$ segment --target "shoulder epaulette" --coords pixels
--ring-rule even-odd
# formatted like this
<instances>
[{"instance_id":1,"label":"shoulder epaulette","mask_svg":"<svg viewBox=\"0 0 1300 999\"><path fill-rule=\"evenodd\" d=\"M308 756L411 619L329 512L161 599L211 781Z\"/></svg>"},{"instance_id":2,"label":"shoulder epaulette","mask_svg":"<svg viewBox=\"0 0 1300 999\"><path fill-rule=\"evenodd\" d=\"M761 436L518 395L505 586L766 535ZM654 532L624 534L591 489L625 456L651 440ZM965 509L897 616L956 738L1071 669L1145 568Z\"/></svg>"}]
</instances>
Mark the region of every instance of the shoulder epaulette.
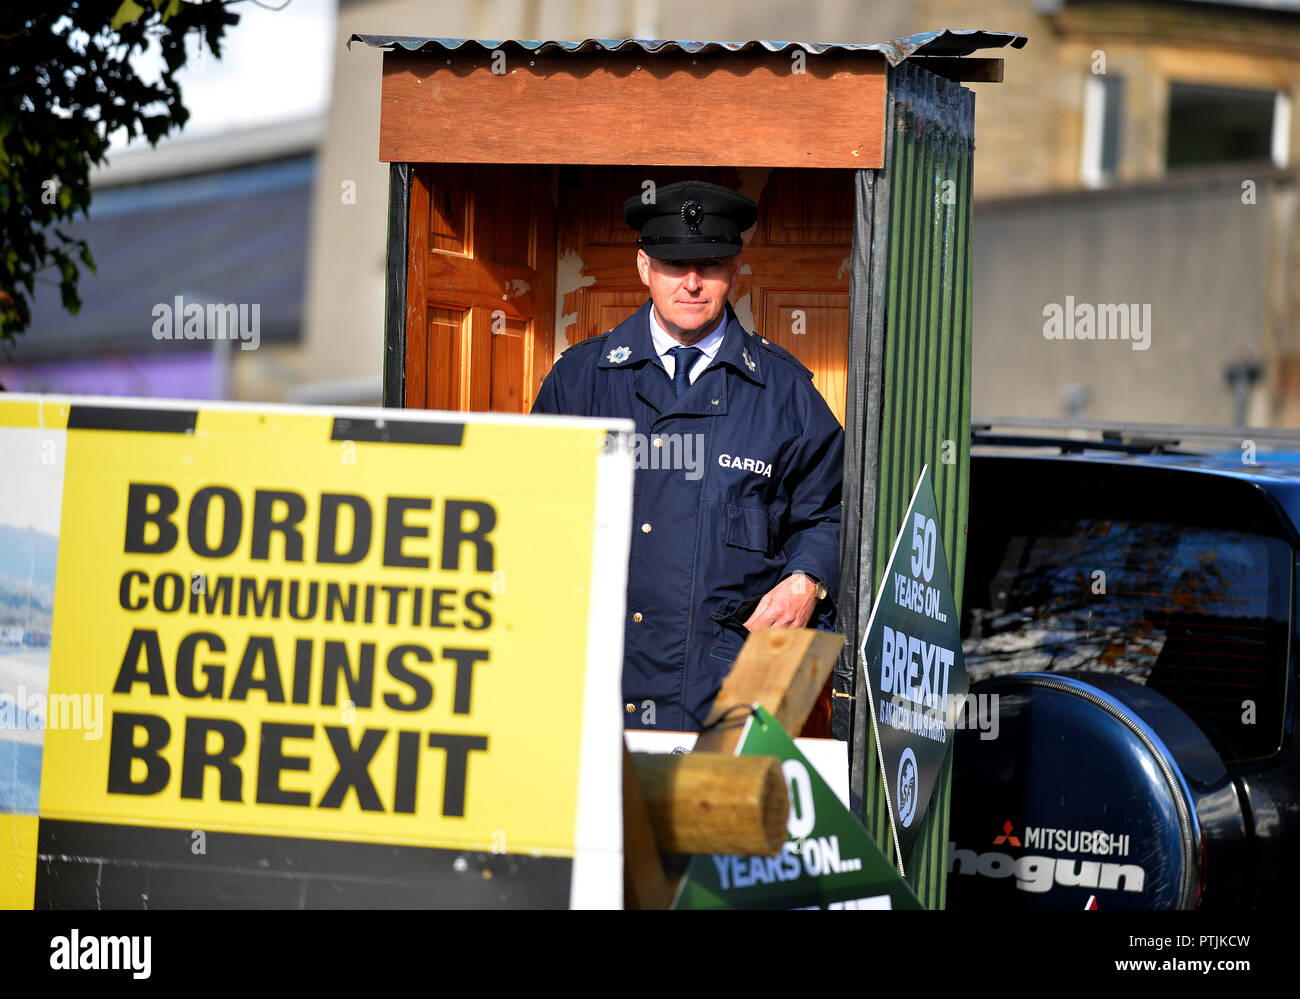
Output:
<instances>
[{"instance_id":1,"label":"shoulder epaulette","mask_svg":"<svg viewBox=\"0 0 1300 999\"><path fill-rule=\"evenodd\" d=\"M811 379L813 378L813 372L804 365L800 360L787 350L774 342L755 333L751 333L752 340L769 354L786 362Z\"/></svg>"}]
</instances>

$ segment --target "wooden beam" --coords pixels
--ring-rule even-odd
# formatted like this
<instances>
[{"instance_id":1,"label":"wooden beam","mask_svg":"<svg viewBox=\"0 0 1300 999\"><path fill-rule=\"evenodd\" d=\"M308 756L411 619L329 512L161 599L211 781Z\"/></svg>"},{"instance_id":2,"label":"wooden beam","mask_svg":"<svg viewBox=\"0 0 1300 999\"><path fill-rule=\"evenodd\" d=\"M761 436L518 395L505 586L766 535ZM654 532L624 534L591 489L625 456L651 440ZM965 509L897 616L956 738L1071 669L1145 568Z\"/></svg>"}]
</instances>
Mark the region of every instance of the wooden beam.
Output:
<instances>
[{"instance_id":1,"label":"wooden beam","mask_svg":"<svg viewBox=\"0 0 1300 999\"><path fill-rule=\"evenodd\" d=\"M643 52L584 54L463 51L418 55L401 50L384 53L379 158L383 161L429 162L792 167L882 168L884 162L885 58L875 52L779 53L650 54Z\"/></svg>"},{"instance_id":2,"label":"wooden beam","mask_svg":"<svg viewBox=\"0 0 1300 999\"><path fill-rule=\"evenodd\" d=\"M666 878L639 779L630 753L624 745L623 753L624 898L624 909L666 910L672 901L671 890Z\"/></svg>"},{"instance_id":3,"label":"wooden beam","mask_svg":"<svg viewBox=\"0 0 1300 999\"><path fill-rule=\"evenodd\" d=\"M798 733L826 682L845 639L842 634L803 629L764 628L751 633L716 699L695 747L697 751L734 754L750 705L761 704L788 733Z\"/></svg>"},{"instance_id":4,"label":"wooden beam","mask_svg":"<svg viewBox=\"0 0 1300 999\"><path fill-rule=\"evenodd\" d=\"M659 848L667 852L690 854L734 854L776 856L785 842L789 803L779 760L775 757L725 755L695 752L688 754L632 753L631 757Z\"/></svg>"},{"instance_id":5,"label":"wooden beam","mask_svg":"<svg viewBox=\"0 0 1300 999\"><path fill-rule=\"evenodd\" d=\"M1002 83L1004 76L1004 60L1000 58L956 57L913 57L912 62L926 70L954 82L981 82Z\"/></svg>"}]
</instances>

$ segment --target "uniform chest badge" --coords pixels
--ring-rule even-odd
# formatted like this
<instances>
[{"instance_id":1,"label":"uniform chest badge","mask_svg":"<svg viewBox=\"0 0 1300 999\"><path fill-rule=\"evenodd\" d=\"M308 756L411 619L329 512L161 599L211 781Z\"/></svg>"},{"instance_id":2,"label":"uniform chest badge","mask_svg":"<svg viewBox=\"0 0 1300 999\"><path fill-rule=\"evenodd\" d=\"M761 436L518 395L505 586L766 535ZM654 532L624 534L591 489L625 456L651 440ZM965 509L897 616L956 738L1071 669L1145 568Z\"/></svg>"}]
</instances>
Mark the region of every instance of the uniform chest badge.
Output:
<instances>
[{"instance_id":1,"label":"uniform chest badge","mask_svg":"<svg viewBox=\"0 0 1300 999\"><path fill-rule=\"evenodd\" d=\"M756 369L756 364L749 354L747 349L743 349L742 354L744 362L749 370L752 372Z\"/></svg>"},{"instance_id":2,"label":"uniform chest badge","mask_svg":"<svg viewBox=\"0 0 1300 999\"><path fill-rule=\"evenodd\" d=\"M607 357L610 362L615 363L621 363L625 361L630 357L632 352L628 346L620 346L610 351Z\"/></svg>"}]
</instances>

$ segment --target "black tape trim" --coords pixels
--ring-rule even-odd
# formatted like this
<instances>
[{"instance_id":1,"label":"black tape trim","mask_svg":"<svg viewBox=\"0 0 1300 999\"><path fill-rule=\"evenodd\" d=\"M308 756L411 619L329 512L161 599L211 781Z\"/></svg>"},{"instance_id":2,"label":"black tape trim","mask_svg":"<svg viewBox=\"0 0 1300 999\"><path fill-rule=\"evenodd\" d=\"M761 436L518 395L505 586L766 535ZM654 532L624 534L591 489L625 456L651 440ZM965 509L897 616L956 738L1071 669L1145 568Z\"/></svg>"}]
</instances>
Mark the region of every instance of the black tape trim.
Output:
<instances>
[{"instance_id":1,"label":"black tape trim","mask_svg":"<svg viewBox=\"0 0 1300 999\"><path fill-rule=\"evenodd\" d=\"M151 432L168 433L193 433L197 419L197 410L146 409L122 407L75 405L69 411L68 429Z\"/></svg>"},{"instance_id":2,"label":"black tape trim","mask_svg":"<svg viewBox=\"0 0 1300 999\"><path fill-rule=\"evenodd\" d=\"M561 858L205 831L200 854L193 853L199 841L193 831L40 818L34 908L265 909L306 908L561 908L568 907L573 860Z\"/></svg>"},{"instance_id":3,"label":"black tape trim","mask_svg":"<svg viewBox=\"0 0 1300 999\"><path fill-rule=\"evenodd\" d=\"M406 326L409 241L409 210L414 167L409 163L390 163L386 273L386 311L384 369L382 403L387 408L405 408L406 400L405 370L407 333Z\"/></svg>"},{"instance_id":4,"label":"black tape trim","mask_svg":"<svg viewBox=\"0 0 1300 999\"><path fill-rule=\"evenodd\" d=\"M339 441L343 440L412 444L420 444L459 447L463 445L464 424L405 420L361 420L346 418L334 418L330 440Z\"/></svg>"},{"instance_id":5,"label":"black tape trim","mask_svg":"<svg viewBox=\"0 0 1300 999\"><path fill-rule=\"evenodd\" d=\"M743 241L740 235L730 236L711 236L697 235L675 236L643 236L638 237L637 244L641 246L691 244L712 244L736 246L743 246Z\"/></svg>"}]
</instances>

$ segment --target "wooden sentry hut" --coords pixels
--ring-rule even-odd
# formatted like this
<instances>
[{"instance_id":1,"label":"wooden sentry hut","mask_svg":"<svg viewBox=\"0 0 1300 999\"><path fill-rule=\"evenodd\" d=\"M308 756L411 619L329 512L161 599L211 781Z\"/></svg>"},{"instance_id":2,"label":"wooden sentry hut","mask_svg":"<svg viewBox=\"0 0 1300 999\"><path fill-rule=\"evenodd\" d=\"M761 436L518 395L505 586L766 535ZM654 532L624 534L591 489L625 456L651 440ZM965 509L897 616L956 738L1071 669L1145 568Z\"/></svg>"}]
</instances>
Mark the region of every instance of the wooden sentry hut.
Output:
<instances>
[{"instance_id":1,"label":"wooden sentry hut","mask_svg":"<svg viewBox=\"0 0 1300 999\"><path fill-rule=\"evenodd\" d=\"M621 205L648 180L661 185L692 176L741 190L759 202L759 221L747 237L742 275L732 302L742 322L791 351L815 374L815 383L847 430L839 626L848 638L833 678L830 731L850 743L853 804L882 845L892 843L857 653L894 535L923 465L931 465L959 607L964 560L970 400L972 190L974 95L960 83L1000 81L1003 61L974 53L1026 43L1021 34L944 30L876 44L730 43L631 40L505 41L354 35L352 40L384 49L379 158L390 163L388 282L384 399L386 406L527 412L554 358L567 346L610 329L645 302ZM944 772L915 854L905 865L921 899L934 908L944 903L949 771Z\"/></svg>"}]
</instances>

